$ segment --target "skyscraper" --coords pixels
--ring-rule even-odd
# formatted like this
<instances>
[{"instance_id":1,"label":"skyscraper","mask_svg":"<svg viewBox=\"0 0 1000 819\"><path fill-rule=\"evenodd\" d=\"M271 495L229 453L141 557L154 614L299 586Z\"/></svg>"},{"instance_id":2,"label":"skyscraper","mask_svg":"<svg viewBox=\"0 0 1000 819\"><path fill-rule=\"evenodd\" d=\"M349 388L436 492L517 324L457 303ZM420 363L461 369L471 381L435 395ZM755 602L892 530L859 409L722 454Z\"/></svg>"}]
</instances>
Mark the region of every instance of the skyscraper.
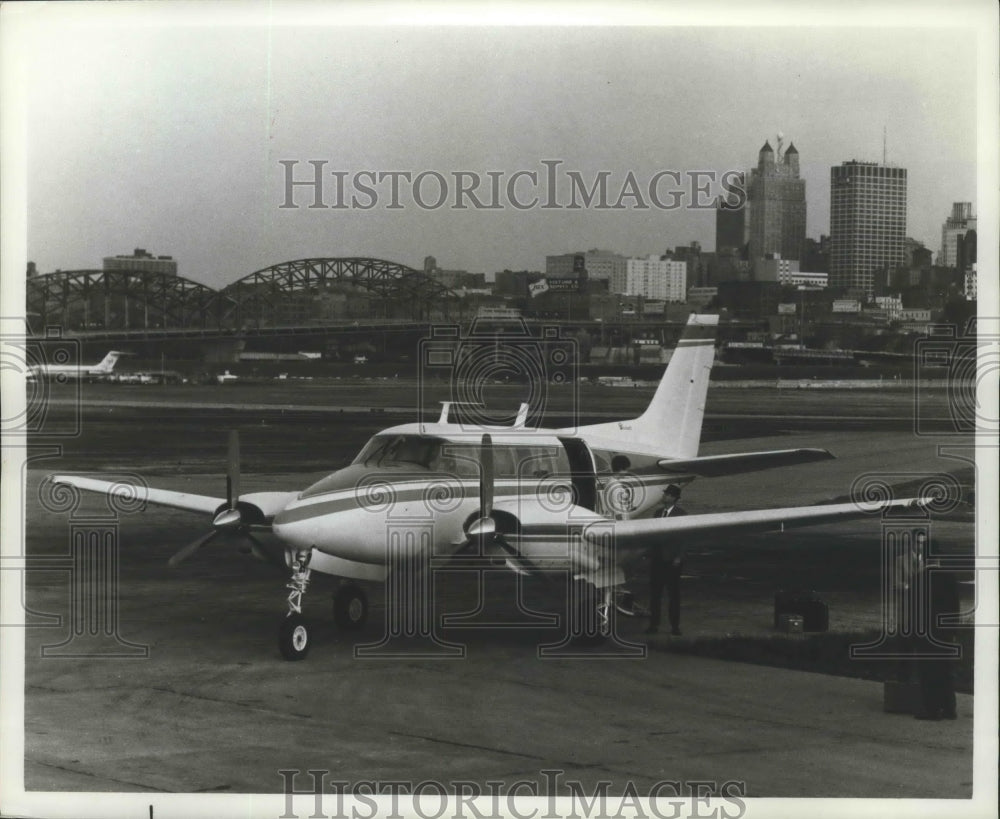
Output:
<instances>
[{"instance_id":1,"label":"skyscraper","mask_svg":"<svg viewBox=\"0 0 1000 819\"><path fill-rule=\"evenodd\" d=\"M870 298L876 293L876 275L890 275L897 266L906 263L905 247L906 231L907 169L851 160L831 168L830 259L830 287L851 289Z\"/></svg>"},{"instance_id":2,"label":"skyscraper","mask_svg":"<svg viewBox=\"0 0 1000 819\"><path fill-rule=\"evenodd\" d=\"M937 264L948 267L959 267L959 239L964 237L970 230L974 231L977 226L977 220L972 211L972 204L968 202L955 202L953 206L951 215L946 220L942 228L942 242Z\"/></svg>"},{"instance_id":3,"label":"skyscraper","mask_svg":"<svg viewBox=\"0 0 1000 819\"><path fill-rule=\"evenodd\" d=\"M792 143L782 156L780 139L778 156L767 141L759 151L757 167L750 171L747 184L749 228L749 258L753 261L771 254L777 254L784 259L800 260L805 238L806 216L805 181L799 177L799 154Z\"/></svg>"},{"instance_id":4,"label":"skyscraper","mask_svg":"<svg viewBox=\"0 0 1000 819\"><path fill-rule=\"evenodd\" d=\"M731 206L725 197L719 196L716 201L716 217L715 250L719 254L728 251L736 251L742 253L748 240L747 207L745 202L738 207ZM746 174L740 174L738 178L738 185L746 191Z\"/></svg>"}]
</instances>

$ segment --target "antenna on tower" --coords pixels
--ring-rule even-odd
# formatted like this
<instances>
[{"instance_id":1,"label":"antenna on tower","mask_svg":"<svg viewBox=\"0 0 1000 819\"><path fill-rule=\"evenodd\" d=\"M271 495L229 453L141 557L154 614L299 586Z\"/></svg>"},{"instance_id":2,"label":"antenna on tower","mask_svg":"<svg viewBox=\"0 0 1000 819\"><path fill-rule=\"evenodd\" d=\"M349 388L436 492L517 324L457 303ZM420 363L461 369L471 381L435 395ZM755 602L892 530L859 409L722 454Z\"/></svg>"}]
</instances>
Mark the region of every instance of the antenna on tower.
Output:
<instances>
[{"instance_id":1,"label":"antenna on tower","mask_svg":"<svg viewBox=\"0 0 1000 819\"><path fill-rule=\"evenodd\" d=\"M883 130L883 165L886 165L886 126L884 123Z\"/></svg>"},{"instance_id":2,"label":"antenna on tower","mask_svg":"<svg viewBox=\"0 0 1000 819\"><path fill-rule=\"evenodd\" d=\"M776 160L780 163L783 157L783 133L780 131L778 131L777 136L777 145Z\"/></svg>"}]
</instances>

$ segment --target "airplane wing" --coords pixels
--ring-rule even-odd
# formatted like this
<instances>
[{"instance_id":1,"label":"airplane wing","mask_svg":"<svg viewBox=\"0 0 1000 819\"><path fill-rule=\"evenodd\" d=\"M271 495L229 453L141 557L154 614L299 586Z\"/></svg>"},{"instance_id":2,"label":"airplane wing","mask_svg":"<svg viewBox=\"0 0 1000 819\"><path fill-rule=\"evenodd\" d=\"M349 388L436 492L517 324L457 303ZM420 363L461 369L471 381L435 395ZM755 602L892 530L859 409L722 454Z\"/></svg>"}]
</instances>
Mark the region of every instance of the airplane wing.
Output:
<instances>
[{"instance_id":1,"label":"airplane wing","mask_svg":"<svg viewBox=\"0 0 1000 819\"><path fill-rule=\"evenodd\" d=\"M705 514L596 523L587 528L583 536L590 542L599 543L607 538L609 526L613 527L613 532L616 548L638 548L659 547L676 549L678 544L687 545L694 541L737 533L760 533L815 525L865 517L891 509L921 508L930 503L930 499L904 499L864 505L852 502L848 503Z\"/></svg>"},{"instance_id":2,"label":"airplane wing","mask_svg":"<svg viewBox=\"0 0 1000 819\"><path fill-rule=\"evenodd\" d=\"M52 483L73 486L82 490L129 499L141 503L146 503L214 515L227 504L226 498L208 496L155 488L125 481L108 481L73 475L56 475L51 478ZM250 504L259 509L265 522L269 522L298 492L260 492L240 496L240 502Z\"/></svg>"},{"instance_id":3,"label":"airplane wing","mask_svg":"<svg viewBox=\"0 0 1000 819\"><path fill-rule=\"evenodd\" d=\"M658 461L659 467L665 471L680 474L691 474L703 477L716 477L772 468L832 459L835 457L827 450L815 448L792 449L730 454L679 459L662 459Z\"/></svg>"}]
</instances>

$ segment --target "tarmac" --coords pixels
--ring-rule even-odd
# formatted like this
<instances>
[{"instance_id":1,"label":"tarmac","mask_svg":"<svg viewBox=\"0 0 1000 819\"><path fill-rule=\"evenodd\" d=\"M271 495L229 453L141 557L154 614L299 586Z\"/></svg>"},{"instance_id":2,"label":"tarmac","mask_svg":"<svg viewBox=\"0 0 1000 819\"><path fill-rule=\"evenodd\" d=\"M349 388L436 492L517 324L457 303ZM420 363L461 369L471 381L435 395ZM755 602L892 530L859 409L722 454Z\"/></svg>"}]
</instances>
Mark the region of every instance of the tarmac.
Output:
<instances>
[{"instance_id":1,"label":"tarmac","mask_svg":"<svg viewBox=\"0 0 1000 819\"><path fill-rule=\"evenodd\" d=\"M379 644L388 622L381 588L370 588L371 618L359 634L338 632L330 616L331 578L316 577L304 604L315 625L311 655L303 662L287 663L277 654L277 629L285 608L284 575L273 567L238 553L232 544L213 543L177 570L164 565L175 549L205 532L205 525L186 512L153 507L122 517L113 534L120 542L116 605L89 617L113 628L96 635L79 626L87 617L61 569L28 572L25 670L24 777L29 792L282 794L286 771L330 771L330 778L349 783L404 781L537 783L537 792L572 795L575 782L588 794L608 780L611 794L632 787L644 796L658 781L728 783L749 798L969 799L973 794L974 697L960 693L957 721L927 722L884 712L881 682L708 659L671 651L670 642L730 633L768 634L772 588L727 599L728 585L703 577L693 587L713 592L685 605L685 637L644 636L642 619L620 619L620 643L574 656L540 656L539 646L560 644L565 625L451 630L440 626L440 616L473 608L478 598L474 579L449 576L436 587L432 632L447 648L429 639L391 643L395 656L357 656L355 646ZM689 509L786 505L842 494L878 451L881 470L938 472L945 467L934 446L907 433L787 434L768 441L785 447L835 444L840 460L784 469L766 480L754 475L697 482L684 497ZM36 493L43 471L28 472L27 555L65 556L75 518L42 510ZM499 619L522 623L513 575L490 572L486 607ZM831 629L878 623L879 600L867 590L833 607ZM523 593L533 609L559 614L564 603L560 588L530 580ZM243 490L301 488L315 474L245 475ZM218 476L166 474L153 484L218 495ZM878 536L878 520L819 528L847 541ZM952 544L971 541L971 524L942 523L937 531ZM74 514L83 522L107 511L102 499L90 497ZM768 440L707 445L704 452L763 449Z\"/></svg>"}]
</instances>

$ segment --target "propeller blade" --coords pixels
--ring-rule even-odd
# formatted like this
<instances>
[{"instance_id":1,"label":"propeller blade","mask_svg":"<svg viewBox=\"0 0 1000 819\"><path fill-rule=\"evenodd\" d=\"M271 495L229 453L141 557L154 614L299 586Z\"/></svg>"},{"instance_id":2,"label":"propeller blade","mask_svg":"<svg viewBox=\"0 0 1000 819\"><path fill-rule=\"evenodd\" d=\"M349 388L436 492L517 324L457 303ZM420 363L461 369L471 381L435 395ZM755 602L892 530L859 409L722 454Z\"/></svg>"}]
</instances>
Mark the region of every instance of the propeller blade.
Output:
<instances>
[{"instance_id":1,"label":"propeller blade","mask_svg":"<svg viewBox=\"0 0 1000 819\"><path fill-rule=\"evenodd\" d=\"M487 433L482 436L480 455L481 474L480 487L480 520L488 518L492 515L494 490L494 456L491 436Z\"/></svg>"},{"instance_id":2,"label":"propeller blade","mask_svg":"<svg viewBox=\"0 0 1000 819\"><path fill-rule=\"evenodd\" d=\"M520 574L527 575L533 574L539 571L537 566L529 560L523 556L521 552L510 545L502 536L499 535L493 538L493 544L503 550L506 554L506 562L509 568Z\"/></svg>"},{"instance_id":3,"label":"propeller blade","mask_svg":"<svg viewBox=\"0 0 1000 819\"><path fill-rule=\"evenodd\" d=\"M227 466L227 502L230 509L235 509L240 496L240 457L239 436L237 430L230 430L228 441Z\"/></svg>"},{"instance_id":4,"label":"propeller blade","mask_svg":"<svg viewBox=\"0 0 1000 819\"><path fill-rule=\"evenodd\" d=\"M523 576L530 576L532 573L524 565L512 558L509 557L505 559L505 566L517 574Z\"/></svg>"},{"instance_id":5,"label":"propeller blade","mask_svg":"<svg viewBox=\"0 0 1000 819\"><path fill-rule=\"evenodd\" d=\"M219 530L214 530L188 544L178 551L169 559L168 564L172 569L192 555L219 534Z\"/></svg>"},{"instance_id":6,"label":"propeller blade","mask_svg":"<svg viewBox=\"0 0 1000 819\"><path fill-rule=\"evenodd\" d=\"M286 568L283 557L276 556L267 550L260 541L249 532L243 532L249 543L250 552L258 559L267 563L277 566L282 569Z\"/></svg>"}]
</instances>

